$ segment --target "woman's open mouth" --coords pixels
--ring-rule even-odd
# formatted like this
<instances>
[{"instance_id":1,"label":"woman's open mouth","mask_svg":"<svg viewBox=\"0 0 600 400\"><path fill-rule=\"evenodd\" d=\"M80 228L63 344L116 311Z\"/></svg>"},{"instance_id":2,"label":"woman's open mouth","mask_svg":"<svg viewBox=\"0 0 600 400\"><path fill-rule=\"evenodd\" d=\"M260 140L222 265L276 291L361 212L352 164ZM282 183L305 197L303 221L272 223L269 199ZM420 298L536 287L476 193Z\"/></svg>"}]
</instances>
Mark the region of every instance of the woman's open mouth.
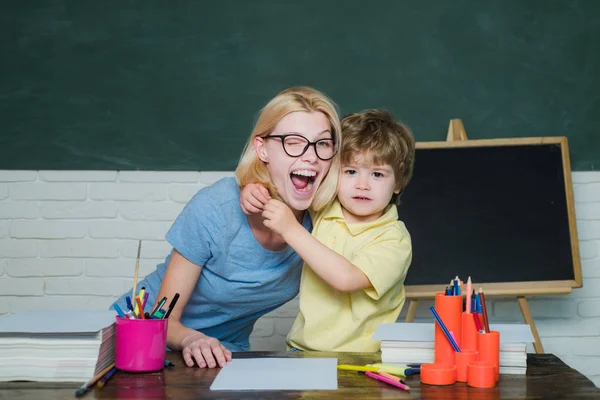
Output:
<instances>
[{"instance_id":1,"label":"woman's open mouth","mask_svg":"<svg viewBox=\"0 0 600 400\"><path fill-rule=\"evenodd\" d=\"M309 192L312 188L317 176L317 172L313 170L298 170L290 172L290 178L293 186L296 191L301 192Z\"/></svg>"}]
</instances>

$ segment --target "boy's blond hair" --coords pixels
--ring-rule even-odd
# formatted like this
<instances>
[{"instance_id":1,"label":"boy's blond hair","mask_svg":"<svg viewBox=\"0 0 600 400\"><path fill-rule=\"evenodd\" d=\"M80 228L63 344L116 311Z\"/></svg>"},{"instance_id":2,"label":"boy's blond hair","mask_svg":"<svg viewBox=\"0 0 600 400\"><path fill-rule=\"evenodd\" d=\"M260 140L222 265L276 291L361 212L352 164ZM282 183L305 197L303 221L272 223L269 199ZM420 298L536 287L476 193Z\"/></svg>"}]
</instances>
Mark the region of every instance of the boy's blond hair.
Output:
<instances>
[{"instance_id":1,"label":"boy's blond hair","mask_svg":"<svg viewBox=\"0 0 600 400\"><path fill-rule=\"evenodd\" d=\"M279 121L290 113L299 111L308 112L322 112L328 120L332 131L332 137L339 148L341 141L341 129L339 117L335 103L322 93L310 87L295 87L284 90L272 99L261 111L255 126L243 152L235 172L238 183L242 187L251 183L260 183L266 186L273 197L282 200L275 188L265 163L256 154L253 143L256 136L265 137L272 133ZM318 211L325 207L335 198L340 170L340 157L338 153L332 160L328 173L317 190L311 206L311 210Z\"/></svg>"},{"instance_id":2,"label":"boy's blond hair","mask_svg":"<svg viewBox=\"0 0 600 400\"><path fill-rule=\"evenodd\" d=\"M393 116L389 111L381 109L368 109L357 113L349 114L344 117L341 122L344 139L341 150L341 161L343 165L352 163L356 154L365 153L369 156L369 161L376 165L389 164L393 169L396 181L395 190L399 190L399 194L394 194L390 202L398 205L400 196L412 177L415 154L415 140L411 130L404 124L395 120Z\"/></svg>"}]
</instances>

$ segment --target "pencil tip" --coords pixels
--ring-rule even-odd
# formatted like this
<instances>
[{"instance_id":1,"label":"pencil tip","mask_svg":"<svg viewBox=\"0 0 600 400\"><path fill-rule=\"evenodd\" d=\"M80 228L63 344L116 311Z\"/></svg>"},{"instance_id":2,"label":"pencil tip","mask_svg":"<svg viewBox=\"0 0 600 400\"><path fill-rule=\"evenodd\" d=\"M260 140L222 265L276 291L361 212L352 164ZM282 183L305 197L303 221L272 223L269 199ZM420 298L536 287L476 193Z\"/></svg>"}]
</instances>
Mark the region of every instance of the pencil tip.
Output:
<instances>
[{"instance_id":1,"label":"pencil tip","mask_svg":"<svg viewBox=\"0 0 600 400\"><path fill-rule=\"evenodd\" d=\"M468 283L472 283L471 278L469 275L467 282Z\"/></svg>"}]
</instances>

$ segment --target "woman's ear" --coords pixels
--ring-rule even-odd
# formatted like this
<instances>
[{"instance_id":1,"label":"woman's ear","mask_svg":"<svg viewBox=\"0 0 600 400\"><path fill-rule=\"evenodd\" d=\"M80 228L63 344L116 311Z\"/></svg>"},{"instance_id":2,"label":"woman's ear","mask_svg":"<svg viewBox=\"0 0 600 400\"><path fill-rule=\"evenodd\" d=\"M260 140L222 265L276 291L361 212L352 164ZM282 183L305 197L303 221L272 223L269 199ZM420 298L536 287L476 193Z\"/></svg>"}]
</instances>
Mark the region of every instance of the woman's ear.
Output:
<instances>
[{"instance_id":1,"label":"woman's ear","mask_svg":"<svg viewBox=\"0 0 600 400\"><path fill-rule=\"evenodd\" d=\"M253 143L255 151L259 159L264 162L268 162L268 153L266 147L266 143L263 137L257 136L256 136Z\"/></svg>"}]
</instances>

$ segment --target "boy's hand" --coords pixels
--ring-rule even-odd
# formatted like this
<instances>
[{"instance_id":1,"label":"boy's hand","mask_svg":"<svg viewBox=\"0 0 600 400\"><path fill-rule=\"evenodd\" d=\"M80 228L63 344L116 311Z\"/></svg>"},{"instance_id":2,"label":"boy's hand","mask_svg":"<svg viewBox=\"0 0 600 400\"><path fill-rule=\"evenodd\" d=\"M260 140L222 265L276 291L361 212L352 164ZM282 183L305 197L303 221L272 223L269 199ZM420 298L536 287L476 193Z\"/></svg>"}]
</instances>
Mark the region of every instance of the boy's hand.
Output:
<instances>
[{"instance_id":1,"label":"boy's hand","mask_svg":"<svg viewBox=\"0 0 600 400\"><path fill-rule=\"evenodd\" d=\"M277 234L283 236L292 229L300 225L290 208L284 203L278 200L272 199L265 205L262 215L265 219L263 224Z\"/></svg>"},{"instance_id":2,"label":"boy's hand","mask_svg":"<svg viewBox=\"0 0 600 400\"><path fill-rule=\"evenodd\" d=\"M240 205L243 212L247 215L261 213L264 209L265 205L271 198L267 189L261 184L247 184L242 190L240 194Z\"/></svg>"}]
</instances>

